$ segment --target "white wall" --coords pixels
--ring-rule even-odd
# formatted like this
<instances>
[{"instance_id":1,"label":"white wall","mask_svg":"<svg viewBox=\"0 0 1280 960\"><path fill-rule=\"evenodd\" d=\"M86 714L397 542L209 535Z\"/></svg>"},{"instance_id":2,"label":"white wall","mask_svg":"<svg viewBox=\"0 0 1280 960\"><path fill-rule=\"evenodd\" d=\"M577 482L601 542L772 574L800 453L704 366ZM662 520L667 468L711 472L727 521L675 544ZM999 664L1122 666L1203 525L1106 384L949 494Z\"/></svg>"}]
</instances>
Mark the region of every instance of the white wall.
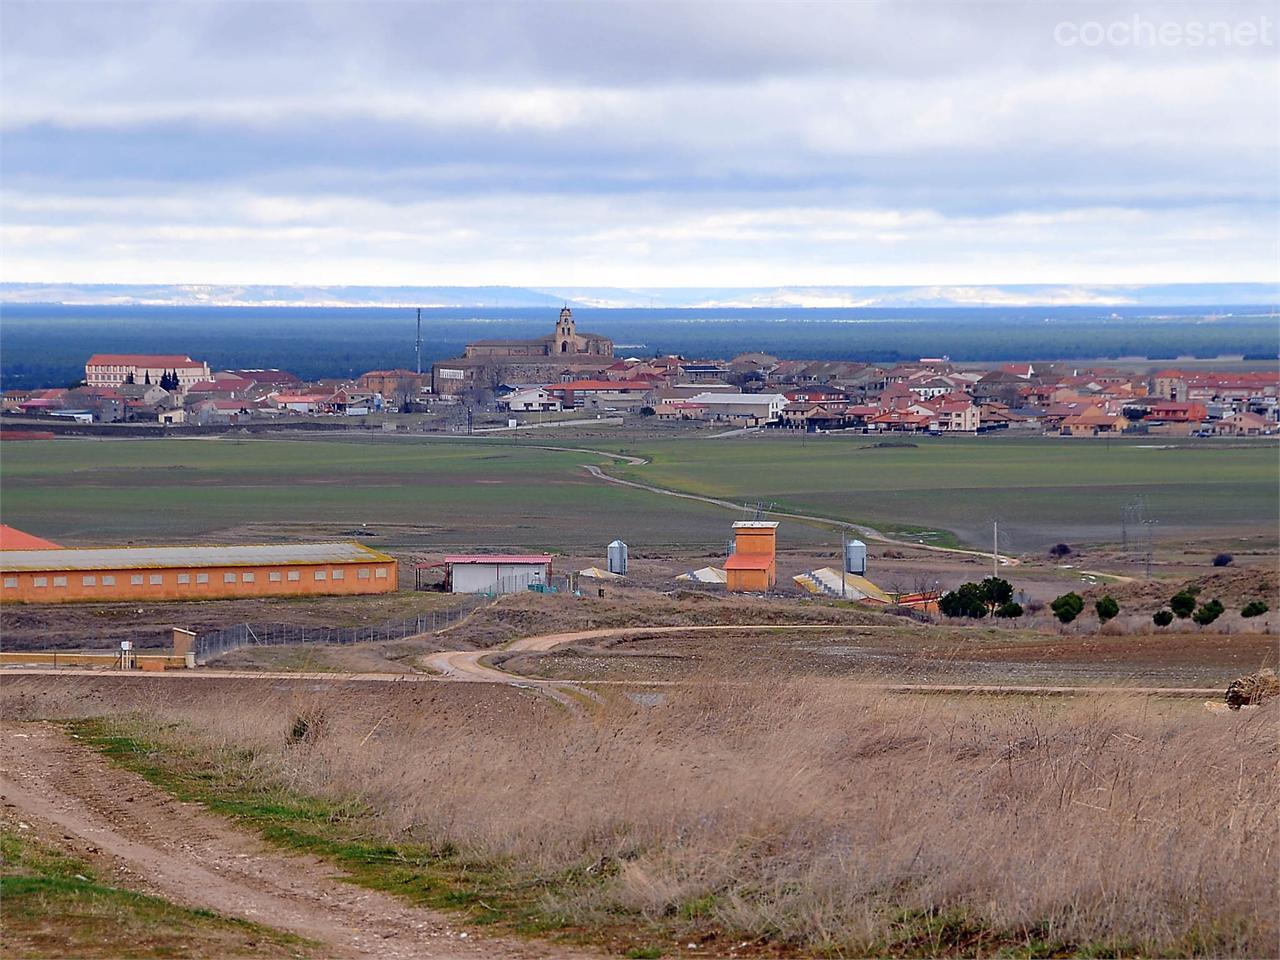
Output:
<instances>
[{"instance_id":1,"label":"white wall","mask_svg":"<svg viewBox=\"0 0 1280 960\"><path fill-rule=\"evenodd\" d=\"M452 565L451 593L499 592L510 593L525 591L530 584L546 584L546 564L513 564L470 563Z\"/></svg>"}]
</instances>

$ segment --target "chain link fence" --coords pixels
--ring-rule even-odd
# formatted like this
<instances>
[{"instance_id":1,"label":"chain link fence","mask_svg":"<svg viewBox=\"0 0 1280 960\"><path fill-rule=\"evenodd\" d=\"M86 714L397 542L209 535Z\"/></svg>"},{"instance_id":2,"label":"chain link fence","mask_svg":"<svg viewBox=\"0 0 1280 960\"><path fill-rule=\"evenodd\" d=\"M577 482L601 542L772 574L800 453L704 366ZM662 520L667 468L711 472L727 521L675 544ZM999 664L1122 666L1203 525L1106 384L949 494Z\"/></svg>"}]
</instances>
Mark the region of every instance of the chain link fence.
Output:
<instances>
[{"instance_id":1,"label":"chain link fence","mask_svg":"<svg viewBox=\"0 0 1280 960\"><path fill-rule=\"evenodd\" d=\"M198 636L195 642L196 662L204 663L246 646L309 643L348 644L406 639L412 636L440 631L456 624L475 610L492 602L489 597L475 596L455 607L426 613L410 618L366 626L343 627L281 623L244 623Z\"/></svg>"}]
</instances>

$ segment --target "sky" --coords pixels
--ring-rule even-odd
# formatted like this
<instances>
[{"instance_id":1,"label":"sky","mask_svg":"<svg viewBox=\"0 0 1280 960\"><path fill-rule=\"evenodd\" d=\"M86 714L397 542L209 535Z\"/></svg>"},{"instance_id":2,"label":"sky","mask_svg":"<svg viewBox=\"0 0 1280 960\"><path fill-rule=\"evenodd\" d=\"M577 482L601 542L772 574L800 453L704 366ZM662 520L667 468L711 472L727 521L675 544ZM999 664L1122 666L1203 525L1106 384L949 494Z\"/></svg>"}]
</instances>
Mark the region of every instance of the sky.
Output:
<instances>
[{"instance_id":1,"label":"sky","mask_svg":"<svg viewBox=\"0 0 1280 960\"><path fill-rule=\"evenodd\" d=\"M120 3L4 2L0 2L0 279L15 282L653 286L1214 282L1275 280L1280 259L1280 81L1276 3L900 2L755 3L605 2Z\"/></svg>"}]
</instances>

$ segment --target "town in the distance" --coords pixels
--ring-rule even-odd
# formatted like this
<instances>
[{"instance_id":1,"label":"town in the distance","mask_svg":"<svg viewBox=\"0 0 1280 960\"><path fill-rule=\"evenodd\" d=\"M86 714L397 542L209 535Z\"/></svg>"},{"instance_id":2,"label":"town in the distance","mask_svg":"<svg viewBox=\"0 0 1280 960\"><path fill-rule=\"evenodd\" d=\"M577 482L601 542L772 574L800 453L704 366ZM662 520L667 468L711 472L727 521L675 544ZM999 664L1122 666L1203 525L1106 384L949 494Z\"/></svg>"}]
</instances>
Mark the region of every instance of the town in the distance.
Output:
<instances>
[{"instance_id":1,"label":"town in the distance","mask_svg":"<svg viewBox=\"0 0 1280 960\"><path fill-rule=\"evenodd\" d=\"M239 426L341 418L385 430L492 432L544 427L589 418L641 418L693 428L772 428L802 431L855 431L873 434L972 434L1006 430L1080 437L1140 435L1253 437L1271 435L1280 427L1280 372L1225 368L1201 360L1166 368L1143 362L1090 367L1068 362L977 364L932 357L888 367L848 360L786 359L751 350L730 358L689 358L676 355L620 356L609 338L579 330L567 305L547 336L526 340L480 340L467 345L463 356L434 363L431 368L370 370L354 378L304 381L284 369L216 369L192 356L96 353L87 358L81 385L5 390L2 409L13 426L32 417L45 424L154 424L158 428Z\"/></svg>"}]
</instances>

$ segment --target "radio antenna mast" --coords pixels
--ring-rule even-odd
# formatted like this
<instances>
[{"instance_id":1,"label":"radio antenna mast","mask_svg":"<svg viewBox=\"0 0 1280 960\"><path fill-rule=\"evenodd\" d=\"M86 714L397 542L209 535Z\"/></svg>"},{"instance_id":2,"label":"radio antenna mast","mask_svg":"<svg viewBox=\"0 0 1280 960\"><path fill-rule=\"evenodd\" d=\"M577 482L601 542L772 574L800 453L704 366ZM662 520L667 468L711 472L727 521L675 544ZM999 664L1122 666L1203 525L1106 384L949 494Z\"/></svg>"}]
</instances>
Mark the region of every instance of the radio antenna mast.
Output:
<instances>
[{"instance_id":1,"label":"radio antenna mast","mask_svg":"<svg viewBox=\"0 0 1280 960\"><path fill-rule=\"evenodd\" d=\"M421 332L421 308L417 308L417 326L415 343L416 373L420 375L422 373L421 356L421 347L422 343Z\"/></svg>"}]
</instances>

